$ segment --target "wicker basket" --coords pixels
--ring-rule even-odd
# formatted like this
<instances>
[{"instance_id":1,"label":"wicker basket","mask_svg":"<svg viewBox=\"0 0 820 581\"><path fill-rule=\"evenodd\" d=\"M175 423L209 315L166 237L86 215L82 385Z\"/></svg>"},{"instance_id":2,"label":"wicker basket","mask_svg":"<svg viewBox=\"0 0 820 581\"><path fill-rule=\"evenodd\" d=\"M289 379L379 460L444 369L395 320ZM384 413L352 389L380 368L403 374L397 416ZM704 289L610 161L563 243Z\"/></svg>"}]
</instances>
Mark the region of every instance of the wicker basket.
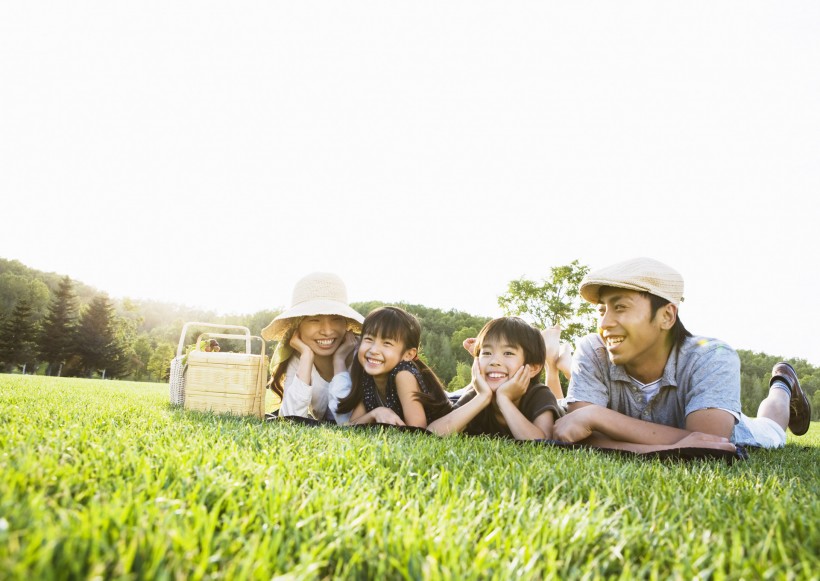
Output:
<instances>
[{"instance_id":1,"label":"wicker basket","mask_svg":"<svg viewBox=\"0 0 820 581\"><path fill-rule=\"evenodd\" d=\"M198 342L205 336L215 338L246 339L246 353L211 352L193 351L188 355L185 385L185 409L242 415L253 415L261 419L264 413L265 403L265 389L268 367L265 354L265 344L261 337L212 333L205 333L199 337ZM261 343L261 350L258 355L250 352L251 339L258 339Z\"/></svg>"},{"instance_id":2,"label":"wicker basket","mask_svg":"<svg viewBox=\"0 0 820 581\"><path fill-rule=\"evenodd\" d=\"M170 403L176 405L180 406L184 404L185 388L185 376L184 374L185 368L182 362L183 357L181 355L171 359L169 379Z\"/></svg>"},{"instance_id":3,"label":"wicker basket","mask_svg":"<svg viewBox=\"0 0 820 581\"><path fill-rule=\"evenodd\" d=\"M250 331L247 327L235 325L215 324L200 322L188 322L183 326L178 345L176 356L171 360L169 380L169 387L170 403L174 405L183 405L185 402L185 381L187 366L183 364L184 357L183 352L186 342L188 332L190 328L206 327L220 329L234 329L245 333L241 338L246 340L246 352L250 352Z\"/></svg>"}]
</instances>

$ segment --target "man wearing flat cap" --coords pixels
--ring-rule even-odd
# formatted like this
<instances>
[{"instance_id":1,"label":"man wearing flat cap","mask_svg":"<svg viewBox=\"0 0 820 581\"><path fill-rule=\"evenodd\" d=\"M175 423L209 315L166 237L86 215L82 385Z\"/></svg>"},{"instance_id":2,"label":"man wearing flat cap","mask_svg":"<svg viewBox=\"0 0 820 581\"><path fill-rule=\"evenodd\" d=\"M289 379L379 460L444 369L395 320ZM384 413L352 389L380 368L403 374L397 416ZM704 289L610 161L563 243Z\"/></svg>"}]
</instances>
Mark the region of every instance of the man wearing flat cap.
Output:
<instances>
[{"instance_id":1,"label":"man wearing flat cap","mask_svg":"<svg viewBox=\"0 0 820 581\"><path fill-rule=\"evenodd\" d=\"M715 339L693 336L683 325L678 315L684 287L682 275L664 263L648 258L637 258L590 272L581 283L580 292L584 299L599 306L599 333L587 336L579 342L573 361L567 400L570 413L555 422L554 438L561 440L635 451L650 451L673 447L709 447L733 450L735 444L771 448L785 445L787 427L797 436L808 431L811 413L809 402L791 365L783 361L774 366L768 396L760 405L756 419L741 414L740 395L740 363L736 352L724 342Z\"/></svg>"}]
</instances>

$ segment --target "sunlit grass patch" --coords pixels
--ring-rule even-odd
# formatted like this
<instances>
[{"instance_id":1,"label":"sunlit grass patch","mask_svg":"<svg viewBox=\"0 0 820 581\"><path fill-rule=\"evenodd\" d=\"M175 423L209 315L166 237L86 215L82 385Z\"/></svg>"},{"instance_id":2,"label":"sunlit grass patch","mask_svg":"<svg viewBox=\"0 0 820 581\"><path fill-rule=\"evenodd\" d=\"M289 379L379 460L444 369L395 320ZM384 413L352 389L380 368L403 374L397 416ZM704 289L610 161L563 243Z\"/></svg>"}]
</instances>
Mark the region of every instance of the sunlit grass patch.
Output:
<instances>
[{"instance_id":1,"label":"sunlit grass patch","mask_svg":"<svg viewBox=\"0 0 820 581\"><path fill-rule=\"evenodd\" d=\"M0 579L66 578L270 578L279 575L308 578L539 579L552 576L564 578L812 578L820 568L820 506L817 473L820 430L816 423L804 438L790 438L786 450L753 452L750 460L729 465L722 462L673 463L618 457L591 450L572 451L495 439L458 437L442 439L422 434L293 424L186 412L168 405L167 385L0 375Z\"/></svg>"}]
</instances>

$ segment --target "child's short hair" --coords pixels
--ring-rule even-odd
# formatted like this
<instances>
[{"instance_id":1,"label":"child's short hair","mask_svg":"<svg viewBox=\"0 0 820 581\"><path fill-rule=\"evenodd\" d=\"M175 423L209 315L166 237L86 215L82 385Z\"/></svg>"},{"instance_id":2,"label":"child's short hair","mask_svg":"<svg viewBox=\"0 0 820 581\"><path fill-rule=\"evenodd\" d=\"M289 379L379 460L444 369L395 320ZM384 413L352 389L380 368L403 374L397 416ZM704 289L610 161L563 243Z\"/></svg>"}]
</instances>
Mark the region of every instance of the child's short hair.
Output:
<instances>
[{"instance_id":1,"label":"child's short hair","mask_svg":"<svg viewBox=\"0 0 820 581\"><path fill-rule=\"evenodd\" d=\"M544 339L540 331L519 317L501 317L489 321L481 330L476 339L473 356L478 357L482 344L489 340L501 340L513 345L521 347L524 352L525 364L536 365L543 365L546 358L546 349Z\"/></svg>"}]
</instances>

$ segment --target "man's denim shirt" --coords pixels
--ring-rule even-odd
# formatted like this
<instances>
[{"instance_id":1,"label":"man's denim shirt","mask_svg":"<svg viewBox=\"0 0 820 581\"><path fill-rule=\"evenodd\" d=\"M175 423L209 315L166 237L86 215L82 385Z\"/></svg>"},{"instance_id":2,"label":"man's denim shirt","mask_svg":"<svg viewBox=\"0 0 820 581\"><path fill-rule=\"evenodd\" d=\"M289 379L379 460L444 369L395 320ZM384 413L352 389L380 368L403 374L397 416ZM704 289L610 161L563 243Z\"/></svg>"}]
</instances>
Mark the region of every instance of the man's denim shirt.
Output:
<instances>
[{"instance_id":1,"label":"man's denim shirt","mask_svg":"<svg viewBox=\"0 0 820 581\"><path fill-rule=\"evenodd\" d=\"M646 403L639 387L635 386L623 367L611 363L603 340L598 334L585 336L579 343L573 358L571 376L566 403L587 402L607 407L630 417L684 429L687 414L701 409L721 408L740 418L740 361L735 351L725 343L715 339L700 337L689 337L672 350L664 369L658 393Z\"/></svg>"}]
</instances>

